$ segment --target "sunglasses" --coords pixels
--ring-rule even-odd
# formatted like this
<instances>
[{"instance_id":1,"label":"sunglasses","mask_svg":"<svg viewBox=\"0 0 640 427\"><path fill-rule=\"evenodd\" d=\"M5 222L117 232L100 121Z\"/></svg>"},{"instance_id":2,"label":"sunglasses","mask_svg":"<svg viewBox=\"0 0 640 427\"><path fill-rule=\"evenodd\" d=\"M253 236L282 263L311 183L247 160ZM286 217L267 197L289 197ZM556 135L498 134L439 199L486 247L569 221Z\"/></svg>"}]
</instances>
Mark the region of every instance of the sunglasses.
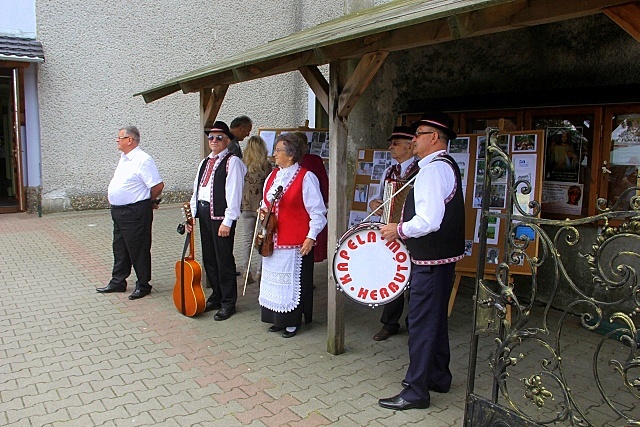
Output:
<instances>
[{"instance_id":1,"label":"sunglasses","mask_svg":"<svg viewBox=\"0 0 640 427\"><path fill-rule=\"evenodd\" d=\"M209 135L208 134L207 139L210 140L210 141L215 139L217 141L221 141L225 138L224 137L223 135Z\"/></svg>"}]
</instances>

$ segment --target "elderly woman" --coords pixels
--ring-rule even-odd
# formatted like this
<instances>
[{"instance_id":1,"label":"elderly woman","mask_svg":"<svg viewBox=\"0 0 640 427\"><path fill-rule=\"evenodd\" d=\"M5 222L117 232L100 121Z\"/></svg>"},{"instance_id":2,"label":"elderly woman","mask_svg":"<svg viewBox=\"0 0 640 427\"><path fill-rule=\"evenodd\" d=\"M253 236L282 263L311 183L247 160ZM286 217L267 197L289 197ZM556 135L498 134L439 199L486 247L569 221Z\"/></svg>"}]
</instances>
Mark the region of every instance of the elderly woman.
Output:
<instances>
[{"instance_id":1,"label":"elderly woman","mask_svg":"<svg viewBox=\"0 0 640 427\"><path fill-rule=\"evenodd\" d=\"M261 219L263 219L273 203L272 215L276 216L277 224L274 236L274 250L272 255L263 258L259 303L262 308L261 318L264 323L273 323L268 332L278 332L284 330L282 337L289 338L295 336L304 316L305 324L312 322L313 288L314 245L318 235L326 225L326 210L317 177L299 164L304 154L296 136L292 134L282 134L277 137L274 153L276 168L266 180L263 192ZM282 187L282 196L274 202L274 195Z\"/></svg>"}]
</instances>

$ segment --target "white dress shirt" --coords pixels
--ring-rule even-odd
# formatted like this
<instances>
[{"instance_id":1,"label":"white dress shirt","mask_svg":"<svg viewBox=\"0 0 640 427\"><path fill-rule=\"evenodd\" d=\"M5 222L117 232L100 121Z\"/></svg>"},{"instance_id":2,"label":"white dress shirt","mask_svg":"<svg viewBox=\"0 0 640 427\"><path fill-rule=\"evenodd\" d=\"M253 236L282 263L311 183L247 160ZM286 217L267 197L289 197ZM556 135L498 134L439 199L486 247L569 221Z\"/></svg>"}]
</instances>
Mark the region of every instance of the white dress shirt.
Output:
<instances>
[{"instance_id":1,"label":"white dress shirt","mask_svg":"<svg viewBox=\"0 0 640 427\"><path fill-rule=\"evenodd\" d=\"M318 235L327 224L326 213L326 209L320 189L318 178L311 172L305 174L302 184L303 197L303 201L306 210L310 217L309 231L306 237L316 240ZM272 185L267 194L267 199L272 200L277 188L281 186L285 189L300 167L298 163L286 168L277 168L275 177ZM263 195L267 185L266 180L263 192ZM264 207L264 201L261 201L261 206Z\"/></svg>"},{"instance_id":2,"label":"white dress shirt","mask_svg":"<svg viewBox=\"0 0 640 427\"><path fill-rule=\"evenodd\" d=\"M227 206L222 224L231 228L233 221L239 218L241 211L242 193L244 182L244 178L247 171L246 167L240 158L232 155L228 162L227 178L225 184L225 197ZM193 192L190 204L193 213L197 212L197 201L200 200L212 203L211 196L211 188L213 184L215 173L229 150L226 149L217 154L218 157L213 167L213 170L206 186L200 186L198 175L203 163L216 156L213 152L200 163L193 185ZM196 189L198 194L198 198L196 201Z\"/></svg>"},{"instance_id":3,"label":"white dress shirt","mask_svg":"<svg viewBox=\"0 0 640 427\"><path fill-rule=\"evenodd\" d=\"M151 195L150 190L152 187L162 182L161 178L153 158L138 146L126 154L121 153L120 159L108 188L108 200L111 205L119 206L126 205L149 199Z\"/></svg>"},{"instance_id":4,"label":"white dress shirt","mask_svg":"<svg viewBox=\"0 0 640 427\"><path fill-rule=\"evenodd\" d=\"M446 150L441 150L425 157L418 162L420 170L414 183L415 216L408 221L399 224L401 236L416 238L437 231L440 227L445 211L445 201L456 188L456 177L452 168L446 161L432 161L438 156L446 152Z\"/></svg>"}]
</instances>

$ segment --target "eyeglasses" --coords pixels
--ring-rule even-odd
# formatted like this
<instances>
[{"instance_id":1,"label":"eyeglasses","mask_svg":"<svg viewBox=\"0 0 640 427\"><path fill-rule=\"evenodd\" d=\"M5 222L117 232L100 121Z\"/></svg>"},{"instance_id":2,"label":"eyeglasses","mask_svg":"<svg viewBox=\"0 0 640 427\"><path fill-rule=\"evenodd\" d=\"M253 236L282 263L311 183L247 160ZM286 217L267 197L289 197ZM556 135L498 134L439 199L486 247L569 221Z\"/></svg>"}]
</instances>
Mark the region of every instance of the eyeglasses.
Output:
<instances>
[{"instance_id":1,"label":"eyeglasses","mask_svg":"<svg viewBox=\"0 0 640 427\"><path fill-rule=\"evenodd\" d=\"M128 138L132 138L129 136L117 136L116 139L120 140Z\"/></svg>"},{"instance_id":2,"label":"eyeglasses","mask_svg":"<svg viewBox=\"0 0 640 427\"><path fill-rule=\"evenodd\" d=\"M411 142L409 141L391 141L389 145L394 147L400 144L408 144Z\"/></svg>"},{"instance_id":3,"label":"eyeglasses","mask_svg":"<svg viewBox=\"0 0 640 427\"><path fill-rule=\"evenodd\" d=\"M417 131L416 130L415 135L416 138L422 135L428 134L432 134L437 133L434 131Z\"/></svg>"},{"instance_id":4,"label":"eyeglasses","mask_svg":"<svg viewBox=\"0 0 640 427\"><path fill-rule=\"evenodd\" d=\"M286 149L279 148L275 148L277 149L274 149L274 153L285 152L286 152Z\"/></svg>"},{"instance_id":5,"label":"eyeglasses","mask_svg":"<svg viewBox=\"0 0 640 427\"><path fill-rule=\"evenodd\" d=\"M211 141L212 140L222 141L224 138L224 136L222 135L209 135L208 134L207 139Z\"/></svg>"}]
</instances>

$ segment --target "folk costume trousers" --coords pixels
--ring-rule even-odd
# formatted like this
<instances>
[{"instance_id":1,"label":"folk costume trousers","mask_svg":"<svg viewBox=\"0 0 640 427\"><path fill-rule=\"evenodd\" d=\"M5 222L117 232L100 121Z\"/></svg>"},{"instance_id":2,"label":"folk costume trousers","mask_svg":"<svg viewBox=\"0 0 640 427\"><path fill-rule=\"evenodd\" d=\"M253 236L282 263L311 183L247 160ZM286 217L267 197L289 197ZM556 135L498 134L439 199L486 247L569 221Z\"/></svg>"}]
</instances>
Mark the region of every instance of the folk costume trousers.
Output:
<instances>
[{"instance_id":1,"label":"folk costume trousers","mask_svg":"<svg viewBox=\"0 0 640 427\"><path fill-rule=\"evenodd\" d=\"M136 289L143 291L150 291L151 287L149 283L151 276L151 252L153 211L150 198L142 201L128 205L111 207L111 214L114 226L113 233L113 248L114 262L111 281L108 286L127 287L127 280L133 266L137 276Z\"/></svg>"},{"instance_id":2,"label":"folk costume trousers","mask_svg":"<svg viewBox=\"0 0 640 427\"><path fill-rule=\"evenodd\" d=\"M399 394L407 401L416 403L420 401L430 401L429 389L441 392L446 392L450 389L452 377L449 367L450 357L450 351L448 329L448 301L452 288L454 276L455 263L427 266L412 264L408 319L409 331L409 366L404 380L410 385Z\"/></svg>"},{"instance_id":3,"label":"folk costume trousers","mask_svg":"<svg viewBox=\"0 0 640 427\"><path fill-rule=\"evenodd\" d=\"M236 224L234 220L229 236L221 237L217 234L223 220L211 220L209 203L199 201L197 217L200 221L200 233L202 248L202 255L208 283L213 292L207 300L216 305L220 304L224 308L235 308L237 297L236 266L233 252Z\"/></svg>"}]
</instances>

